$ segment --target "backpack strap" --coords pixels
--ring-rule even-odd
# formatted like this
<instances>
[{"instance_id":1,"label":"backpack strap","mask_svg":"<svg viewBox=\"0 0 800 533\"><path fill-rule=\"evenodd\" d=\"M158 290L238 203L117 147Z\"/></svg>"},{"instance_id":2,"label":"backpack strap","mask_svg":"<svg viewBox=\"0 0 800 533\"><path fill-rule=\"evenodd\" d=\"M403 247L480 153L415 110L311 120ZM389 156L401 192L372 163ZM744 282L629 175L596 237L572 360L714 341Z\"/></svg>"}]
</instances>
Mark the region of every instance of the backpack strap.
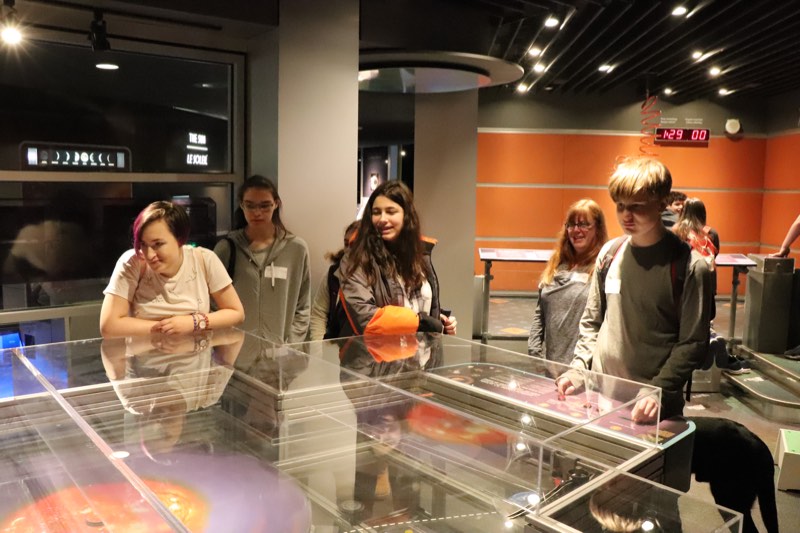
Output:
<instances>
[{"instance_id":1,"label":"backpack strap","mask_svg":"<svg viewBox=\"0 0 800 533\"><path fill-rule=\"evenodd\" d=\"M686 242L681 242L679 247L670 265L671 280L673 300L677 314L680 320L680 315L682 300L682 295L689 263L691 258L691 248ZM599 266L598 274L601 302L601 311L604 316L606 308L605 281L610 267L627 237L623 236L614 240L603 257Z\"/></svg>"},{"instance_id":2,"label":"backpack strap","mask_svg":"<svg viewBox=\"0 0 800 533\"><path fill-rule=\"evenodd\" d=\"M613 240L602 259L598 268L598 278L601 302L601 314L604 315L606 308L605 281L610 267L622 246L628 236L622 236Z\"/></svg>"},{"instance_id":3,"label":"backpack strap","mask_svg":"<svg viewBox=\"0 0 800 533\"><path fill-rule=\"evenodd\" d=\"M337 307L341 305L339 301L339 295L340 283L338 278L335 274L339 267L341 261L337 261L330 266L327 274L329 305L325 336L324 339L337 338L339 333L338 320L338 311Z\"/></svg>"},{"instance_id":4,"label":"backpack strap","mask_svg":"<svg viewBox=\"0 0 800 533\"><path fill-rule=\"evenodd\" d=\"M673 300L678 317L680 321L682 302L682 295L689 263L691 258L691 253L692 249L686 242L681 242L679 247L671 263L671 280L672 284Z\"/></svg>"},{"instance_id":5,"label":"backpack strap","mask_svg":"<svg viewBox=\"0 0 800 533\"><path fill-rule=\"evenodd\" d=\"M234 275L236 262L236 257L237 253L235 244L232 238L228 236L222 237L228 244L230 249L230 253L228 263L226 266L226 269L232 280Z\"/></svg>"}]
</instances>

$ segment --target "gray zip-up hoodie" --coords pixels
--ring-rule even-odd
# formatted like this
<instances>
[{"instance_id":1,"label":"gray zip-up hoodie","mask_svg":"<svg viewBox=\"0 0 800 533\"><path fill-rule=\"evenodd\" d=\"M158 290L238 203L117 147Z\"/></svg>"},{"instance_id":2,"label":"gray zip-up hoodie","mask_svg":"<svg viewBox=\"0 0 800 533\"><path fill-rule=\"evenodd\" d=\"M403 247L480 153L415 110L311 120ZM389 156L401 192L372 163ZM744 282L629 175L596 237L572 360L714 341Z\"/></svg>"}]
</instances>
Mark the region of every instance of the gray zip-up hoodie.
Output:
<instances>
[{"instance_id":1,"label":"gray zip-up hoodie","mask_svg":"<svg viewBox=\"0 0 800 533\"><path fill-rule=\"evenodd\" d=\"M305 340L310 320L310 287L309 254L306 243L300 238L288 232L278 236L266 252L261 263L249 248L249 242L243 229L232 231L228 236L235 244L237 256L231 278L245 309L245 320L240 328L278 342L287 343L301 342ZM213 249L227 269L230 264L231 250L228 241L222 239Z\"/></svg>"}]
</instances>

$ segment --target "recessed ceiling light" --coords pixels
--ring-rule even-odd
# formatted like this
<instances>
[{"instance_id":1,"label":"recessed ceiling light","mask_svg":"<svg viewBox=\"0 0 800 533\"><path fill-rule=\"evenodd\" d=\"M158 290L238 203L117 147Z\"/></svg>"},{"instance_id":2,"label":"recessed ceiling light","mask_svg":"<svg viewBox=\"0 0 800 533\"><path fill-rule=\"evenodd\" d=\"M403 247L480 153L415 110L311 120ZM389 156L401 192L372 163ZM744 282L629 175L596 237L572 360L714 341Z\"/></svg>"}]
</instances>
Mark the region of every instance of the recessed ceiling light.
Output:
<instances>
[{"instance_id":1,"label":"recessed ceiling light","mask_svg":"<svg viewBox=\"0 0 800 533\"><path fill-rule=\"evenodd\" d=\"M529 49L527 53L532 57L538 57L542 54L542 50L538 47L534 46Z\"/></svg>"},{"instance_id":2,"label":"recessed ceiling light","mask_svg":"<svg viewBox=\"0 0 800 533\"><path fill-rule=\"evenodd\" d=\"M719 67L715 66L709 69L709 74L712 76L717 76L721 73L721 69Z\"/></svg>"},{"instance_id":3,"label":"recessed ceiling light","mask_svg":"<svg viewBox=\"0 0 800 533\"><path fill-rule=\"evenodd\" d=\"M538 73L541 73L545 71L546 70L546 66L542 63L538 63L534 65L533 70Z\"/></svg>"},{"instance_id":4,"label":"recessed ceiling light","mask_svg":"<svg viewBox=\"0 0 800 533\"><path fill-rule=\"evenodd\" d=\"M698 60L702 58L703 56L703 52L697 50L693 52L691 56L693 59Z\"/></svg>"},{"instance_id":5,"label":"recessed ceiling light","mask_svg":"<svg viewBox=\"0 0 800 533\"><path fill-rule=\"evenodd\" d=\"M724 88L720 88L718 92L719 95L724 96L730 94L731 91L728 90Z\"/></svg>"},{"instance_id":6,"label":"recessed ceiling light","mask_svg":"<svg viewBox=\"0 0 800 533\"><path fill-rule=\"evenodd\" d=\"M553 16L550 16L545 20L544 25L547 27L554 27L559 25L560 21L559 19Z\"/></svg>"},{"instance_id":7,"label":"recessed ceiling light","mask_svg":"<svg viewBox=\"0 0 800 533\"><path fill-rule=\"evenodd\" d=\"M118 70L119 68L120 67L116 64L110 63L98 63L97 65L96 63L96 68L103 70Z\"/></svg>"},{"instance_id":8,"label":"recessed ceiling light","mask_svg":"<svg viewBox=\"0 0 800 533\"><path fill-rule=\"evenodd\" d=\"M22 40L22 35L18 28L13 26L5 26L0 34L1 40L7 44L14 45L19 44Z\"/></svg>"},{"instance_id":9,"label":"recessed ceiling light","mask_svg":"<svg viewBox=\"0 0 800 533\"><path fill-rule=\"evenodd\" d=\"M670 95L673 94L673 90L671 88L667 87L663 89L663 93L666 95Z\"/></svg>"},{"instance_id":10,"label":"recessed ceiling light","mask_svg":"<svg viewBox=\"0 0 800 533\"><path fill-rule=\"evenodd\" d=\"M615 67L613 65L605 64L604 64L597 68L600 72L609 73L613 71Z\"/></svg>"},{"instance_id":11,"label":"recessed ceiling light","mask_svg":"<svg viewBox=\"0 0 800 533\"><path fill-rule=\"evenodd\" d=\"M517 92L518 92L522 93L527 91L527 85L523 83L519 83L516 88Z\"/></svg>"},{"instance_id":12,"label":"recessed ceiling light","mask_svg":"<svg viewBox=\"0 0 800 533\"><path fill-rule=\"evenodd\" d=\"M673 9L672 14L674 16L681 16L685 15L688 11L688 9L684 6L677 6Z\"/></svg>"}]
</instances>

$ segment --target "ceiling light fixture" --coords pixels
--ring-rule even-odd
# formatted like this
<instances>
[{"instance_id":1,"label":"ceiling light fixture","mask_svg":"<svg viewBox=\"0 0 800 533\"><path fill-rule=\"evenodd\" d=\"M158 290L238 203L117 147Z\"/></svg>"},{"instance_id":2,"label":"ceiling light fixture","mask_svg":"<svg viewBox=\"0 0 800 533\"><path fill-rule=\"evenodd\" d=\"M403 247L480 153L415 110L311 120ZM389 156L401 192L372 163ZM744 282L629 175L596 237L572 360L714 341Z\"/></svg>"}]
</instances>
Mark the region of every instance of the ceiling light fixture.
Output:
<instances>
[{"instance_id":1,"label":"ceiling light fixture","mask_svg":"<svg viewBox=\"0 0 800 533\"><path fill-rule=\"evenodd\" d=\"M3 27L0 31L0 36L5 44L16 45L22 41L22 36L15 7L15 0L3 0L2 8L0 8L0 25Z\"/></svg>"},{"instance_id":2,"label":"ceiling light fixture","mask_svg":"<svg viewBox=\"0 0 800 533\"><path fill-rule=\"evenodd\" d=\"M520 93L523 93L527 91L527 85L523 83L519 83L516 88L516 91Z\"/></svg>"},{"instance_id":3,"label":"ceiling light fixture","mask_svg":"<svg viewBox=\"0 0 800 533\"><path fill-rule=\"evenodd\" d=\"M541 56L542 52L543 52L541 48L534 46L533 46L527 52L529 56L533 57L537 57Z\"/></svg>"},{"instance_id":4,"label":"ceiling light fixture","mask_svg":"<svg viewBox=\"0 0 800 533\"><path fill-rule=\"evenodd\" d=\"M715 77L721 74L721 72L722 72L720 68L716 66L709 68L709 73L710 75Z\"/></svg>"},{"instance_id":5,"label":"ceiling light fixture","mask_svg":"<svg viewBox=\"0 0 800 533\"><path fill-rule=\"evenodd\" d=\"M560 24L560 20L554 16L551 15L545 20L544 24L545 26L550 28L558 26Z\"/></svg>"},{"instance_id":6,"label":"ceiling light fixture","mask_svg":"<svg viewBox=\"0 0 800 533\"><path fill-rule=\"evenodd\" d=\"M546 70L546 66L542 63L536 63L533 68L534 71L538 73L542 73Z\"/></svg>"},{"instance_id":7,"label":"ceiling light fixture","mask_svg":"<svg viewBox=\"0 0 800 533\"><path fill-rule=\"evenodd\" d=\"M732 91L729 90L725 88L721 88L718 90L718 94L722 96L725 96L731 94Z\"/></svg>"},{"instance_id":8,"label":"ceiling light fixture","mask_svg":"<svg viewBox=\"0 0 800 533\"><path fill-rule=\"evenodd\" d=\"M688 10L685 6L679 5L681 6L676 6L673 10L671 14L674 16L682 16L687 14Z\"/></svg>"},{"instance_id":9,"label":"ceiling light fixture","mask_svg":"<svg viewBox=\"0 0 800 533\"><path fill-rule=\"evenodd\" d=\"M609 73L613 71L615 67L615 66L607 64L604 64L597 68L600 72Z\"/></svg>"},{"instance_id":10,"label":"ceiling light fixture","mask_svg":"<svg viewBox=\"0 0 800 533\"><path fill-rule=\"evenodd\" d=\"M103 18L103 12L100 10L94 10L94 18L91 23L88 39L91 43L92 50L96 52L102 52L111 50L111 46L108 40L106 26L106 22Z\"/></svg>"},{"instance_id":11,"label":"ceiling light fixture","mask_svg":"<svg viewBox=\"0 0 800 533\"><path fill-rule=\"evenodd\" d=\"M692 53L691 57L696 60L700 60L703 56L703 52L697 50Z\"/></svg>"},{"instance_id":12,"label":"ceiling light fixture","mask_svg":"<svg viewBox=\"0 0 800 533\"><path fill-rule=\"evenodd\" d=\"M666 87L663 89L663 93L668 96L673 94L674 90L668 87Z\"/></svg>"},{"instance_id":13,"label":"ceiling light fixture","mask_svg":"<svg viewBox=\"0 0 800 533\"><path fill-rule=\"evenodd\" d=\"M102 70L118 70L119 66L117 64L111 63L98 63L97 65L96 63L96 68Z\"/></svg>"}]
</instances>

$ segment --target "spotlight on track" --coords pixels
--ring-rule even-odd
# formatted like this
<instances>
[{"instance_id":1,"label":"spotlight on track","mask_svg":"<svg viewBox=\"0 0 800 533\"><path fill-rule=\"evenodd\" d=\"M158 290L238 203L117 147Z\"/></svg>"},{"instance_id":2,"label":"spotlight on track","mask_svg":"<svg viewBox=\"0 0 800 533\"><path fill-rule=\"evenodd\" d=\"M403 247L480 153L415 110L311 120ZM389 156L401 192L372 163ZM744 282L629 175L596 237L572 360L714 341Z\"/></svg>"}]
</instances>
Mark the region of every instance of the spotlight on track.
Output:
<instances>
[{"instance_id":1,"label":"spotlight on track","mask_svg":"<svg viewBox=\"0 0 800 533\"><path fill-rule=\"evenodd\" d=\"M21 42L23 38L15 6L15 0L4 0L0 9L0 37L5 44L15 45Z\"/></svg>"}]
</instances>

